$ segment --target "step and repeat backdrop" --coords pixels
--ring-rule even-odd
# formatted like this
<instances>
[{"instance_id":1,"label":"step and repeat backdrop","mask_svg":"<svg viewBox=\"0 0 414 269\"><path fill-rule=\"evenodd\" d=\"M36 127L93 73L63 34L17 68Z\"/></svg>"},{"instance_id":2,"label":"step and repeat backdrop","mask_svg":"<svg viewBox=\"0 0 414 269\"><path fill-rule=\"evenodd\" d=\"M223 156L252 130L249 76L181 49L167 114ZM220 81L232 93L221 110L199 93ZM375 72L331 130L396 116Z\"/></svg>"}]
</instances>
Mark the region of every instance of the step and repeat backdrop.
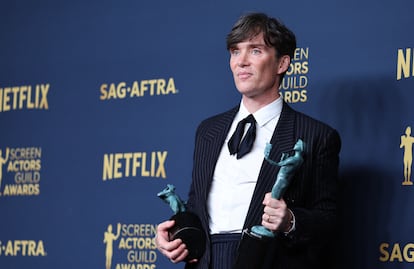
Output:
<instances>
[{"instance_id":1,"label":"step and repeat backdrop","mask_svg":"<svg viewBox=\"0 0 414 269\"><path fill-rule=\"evenodd\" d=\"M22 0L0 2L0 269L52 268L151 269L182 268L183 264L173 265L155 249L154 238L157 224L170 217L174 212L156 194L170 184L175 184L177 193L186 201L191 177L194 130L202 119L232 107L240 101L229 67L229 55L225 48L225 37L238 17L246 12L262 11L280 19L297 34L298 45L293 62L281 87L284 99L295 108L330 124L340 132L343 141L340 170L340 225L336 247L339 268L412 268L414 264L414 190L412 173L414 80L414 4L411 0L285 1L185 1L34 1Z\"/></svg>"}]
</instances>

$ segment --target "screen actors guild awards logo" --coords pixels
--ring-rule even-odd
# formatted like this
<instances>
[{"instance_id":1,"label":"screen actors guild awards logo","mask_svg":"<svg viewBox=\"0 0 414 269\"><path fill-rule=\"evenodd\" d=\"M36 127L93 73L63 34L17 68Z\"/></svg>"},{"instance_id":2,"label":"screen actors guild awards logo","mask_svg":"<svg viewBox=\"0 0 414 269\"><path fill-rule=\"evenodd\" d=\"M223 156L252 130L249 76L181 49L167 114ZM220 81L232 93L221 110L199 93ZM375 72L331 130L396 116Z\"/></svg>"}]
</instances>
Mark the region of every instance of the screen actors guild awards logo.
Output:
<instances>
[{"instance_id":1,"label":"screen actors guild awards logo","mask_svg":"<svg viewBox=\"0 0 414 269\"><path fill-rule=\"evenodd\" d=\"M103 240L105 247L105 269L155 269L156 267L157 256L155 243L156 225L152 224L134 224L118 223L115 225L109 224L105 230Z\"/></svg>"}]
</instances>

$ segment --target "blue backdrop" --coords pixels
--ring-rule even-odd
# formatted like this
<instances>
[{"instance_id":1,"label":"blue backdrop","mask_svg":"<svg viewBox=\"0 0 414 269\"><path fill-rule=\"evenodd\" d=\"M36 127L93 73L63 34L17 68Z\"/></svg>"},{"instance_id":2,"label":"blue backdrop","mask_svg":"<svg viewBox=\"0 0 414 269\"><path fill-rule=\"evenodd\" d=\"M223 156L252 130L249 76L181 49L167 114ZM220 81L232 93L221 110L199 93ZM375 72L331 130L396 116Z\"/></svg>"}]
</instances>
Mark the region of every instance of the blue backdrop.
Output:
<instances>
[{"instance_id":1,"label":"blue backdrop","mask_svg":"<svg viewBox=\"0 0 414 269\"><path fill-rule=\"evenodd\" d=\"M297 34L298 49L282 90L285 100L295 108L330 124L340 132L343 143L340 168L341 186L340 198L341 238L337 243L338 263L344 268L412 268L414 261L414 237L412 232L414 193L410 172L414 139L409 131L413 125L414 69L413 2L409 0L382 1L366 0L328 1L200 1L32 1L0 1L0 213L0 268L99 268L132 269L179 268L183 265L173 265L155 250L153 239L156 225L172 215L172 210L155 195L168 184L174 184L182 198L186 199L191 178L192 156L195 129L201 120L236 105L241 98L234 86L228 63L229 57L225 47L225 37L238 17L249 11L262 11L281 19Z\"/></svg>"}]
</instances>

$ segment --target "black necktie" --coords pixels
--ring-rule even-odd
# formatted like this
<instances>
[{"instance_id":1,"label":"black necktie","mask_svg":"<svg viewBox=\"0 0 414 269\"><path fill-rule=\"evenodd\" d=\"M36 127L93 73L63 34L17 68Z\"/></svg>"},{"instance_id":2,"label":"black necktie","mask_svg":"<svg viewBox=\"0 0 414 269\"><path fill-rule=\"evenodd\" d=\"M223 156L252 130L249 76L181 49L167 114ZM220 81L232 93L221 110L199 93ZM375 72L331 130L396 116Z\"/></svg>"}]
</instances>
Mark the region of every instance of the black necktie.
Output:
<instances>
[{"instance_id":1,"label":"black necktie","mask_svg":"<svg viewBox=\"0 0 414 269\"><path fill-rule=\"evenodd\" d=\"M249 116L239 122L235 131L228 143L228 147L231 155L237 154L237 159L239 159L249 152L253 145L256 135L256 121L251 113ZM242 140L246 123L250 123L250 126L246 134Z\"/></svg>"}]
</instances>

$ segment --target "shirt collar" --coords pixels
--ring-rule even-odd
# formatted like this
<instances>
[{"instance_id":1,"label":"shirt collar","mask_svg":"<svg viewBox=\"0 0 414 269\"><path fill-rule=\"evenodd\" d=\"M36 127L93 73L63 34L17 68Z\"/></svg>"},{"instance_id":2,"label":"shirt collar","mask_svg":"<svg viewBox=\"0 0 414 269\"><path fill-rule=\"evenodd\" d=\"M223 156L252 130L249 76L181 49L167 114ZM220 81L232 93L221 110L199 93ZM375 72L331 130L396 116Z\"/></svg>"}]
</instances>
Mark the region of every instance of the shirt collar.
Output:
<instances>
[{"instance_id":1,"label":"shirt collar","mask_svg":"<svg viewBox=\"0 0 414 269\"><path fill-rule=\"evenodd\" d=\"M256 111L253 115L259 127L263 127L265 125L270 121L276 117L279 116L282 110L283 102L283 100L280 96L278 99ZM244 102L241 102L239 111L238 115L239 119L242 119L246 117L250 114L247 110L243 103Z\"/></svg>"}]
</instances>

